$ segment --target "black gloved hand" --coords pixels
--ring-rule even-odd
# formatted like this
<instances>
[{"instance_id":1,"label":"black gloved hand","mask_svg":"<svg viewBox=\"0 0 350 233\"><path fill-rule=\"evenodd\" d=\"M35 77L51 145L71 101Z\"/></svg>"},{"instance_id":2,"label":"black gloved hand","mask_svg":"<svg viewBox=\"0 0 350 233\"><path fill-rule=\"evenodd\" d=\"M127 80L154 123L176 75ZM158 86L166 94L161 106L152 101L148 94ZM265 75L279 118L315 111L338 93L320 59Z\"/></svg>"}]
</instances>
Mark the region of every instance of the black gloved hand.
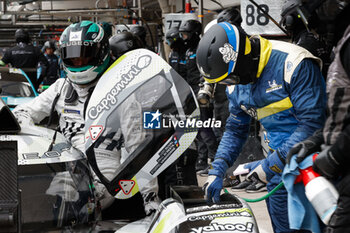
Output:
<instances>
[{"instance_id":1,"label":"black gloved hand","mask_svg":"<svg viewBox=\"0 0 350 233\"><path fill-rule=\"evenodd\" d=\"M318 145L314 142L307 139L308 140L306 140L295 145L290 149L287 155L286 159L286 163L289 164L293 155L297 154L296 161L298 163L299 163L304 160L307 156L318 151L320 151L320 145Z\"/></svg>"},{"instance_id":2,"label":"black gloved hand","mask_svg":"<svg viewBox=\"0 0 350 233\"><path fill-rule=\"evenodd\" d=\"M340 171L340 163L336 160L336 156L332 153L331 147L330 146L326 148L326 149L319 153L315 160L313 164L313 167L314 171L325 177L329 179L333 179L337 177Z\"/></svg>"},{"instance_id":3,"label":"black gloved hand","mask_svg":"<svg viewBox=\"0 0 350 233\"><path fill-rule=\"evenodd\" d=\"M307 156L313 153L321 151L321 147L320 147L324 140L323 139L322 130L318 130L320 131L314 132L316 133L305 140L299 143L294 145L289 151L286 157L286 164L290 164L291 159L293 155L297 154L296 162L299 163L304 160Z\"/></svg>"}]
</instances>

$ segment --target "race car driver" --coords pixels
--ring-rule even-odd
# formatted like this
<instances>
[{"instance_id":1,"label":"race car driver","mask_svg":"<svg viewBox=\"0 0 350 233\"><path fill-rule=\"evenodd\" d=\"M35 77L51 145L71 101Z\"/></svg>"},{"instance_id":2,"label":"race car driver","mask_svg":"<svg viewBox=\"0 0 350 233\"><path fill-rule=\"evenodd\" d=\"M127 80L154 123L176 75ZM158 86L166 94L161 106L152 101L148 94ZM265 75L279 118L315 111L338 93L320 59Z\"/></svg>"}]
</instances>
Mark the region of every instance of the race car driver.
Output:
<instances>
[{"instance_id":1,"label":"race car driver","mask_svg":"<svg viewBox=\"0 0 350 233\"><path fill-rule=\"evenodd\" d=\"M286 155L292 146L310 136L313 132L322 127L325 119L326 96L324 80L321 73L319 64L320 60L304 49L289 43L278 41L269 41L257 35L248 39L246 34L234 25L224 22L212 26L204 35L199 44L197 51L197 64L206 81L212 83L222 83L228 85L227 90L230 114L226 124L226 129L218 149L207 180L203 186L208 202L219 202L225 172L233 163L239 154L248 134L250 117L252 117L260 121L268 133L270 152L267 158L254 163L250 164L248 178L254 177L266 183L269 192L280 183ZM287 194L285 189L281 188L266 200L274 232L296 232L289 229L287 206Z\"/></svg>"},{"instance_id":2,"label":"race car driver","mask_svg":"<svg viewBox=\"0 0 350 233\"><path fill-rule=\"evenodd\" d=\"M90 21L80 21L82 22L72 24L65 29L60 38L59 47L64 69L67 74L67 79L59 79L44 92L32 101L28 103L21 105L14 109L14 113L21 125L38 123L46 117L50 115L53 107L60 114L59 121L59 126L60 130L67 140L71 143L73 147L85 153L84 123L85 124L84 116L89 97L99 79L110 64L110 50L107 37L104 32L101 26ZM156 193L157 189L156 180L145 190L141 190L146 214L149 214L157 208L157 198ZM107 208L114 200L95 176L95 185L97 192L97 196L101 201L102 208ZM109 146L110 152L106 152L114 155L120 158L120 148L115 146ZM109 167L103 166L104 170ZM123 136L128 138L128 135Z\"/></svg>"}]
</instances>

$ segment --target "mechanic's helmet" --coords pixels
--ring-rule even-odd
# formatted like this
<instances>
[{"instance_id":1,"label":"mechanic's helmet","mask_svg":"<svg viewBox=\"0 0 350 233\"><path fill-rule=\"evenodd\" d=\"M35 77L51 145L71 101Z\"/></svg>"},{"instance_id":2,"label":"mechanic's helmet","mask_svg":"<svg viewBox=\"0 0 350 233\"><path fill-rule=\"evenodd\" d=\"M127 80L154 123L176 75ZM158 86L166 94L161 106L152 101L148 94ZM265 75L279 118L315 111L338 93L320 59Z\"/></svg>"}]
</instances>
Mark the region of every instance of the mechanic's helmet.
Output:
<instances>
[{"instance_id":1,"label":"mechanic's helmet","mask_svg":"<svg viewBox=\"0 0 350 233\"><path fill-rule=\"evenodd\" d=\"M219 13L217 17L217 21L218 23L223 22L228 22L232 24L240 26L242 22L242 18L240 12L237 8L232 7L224 10Z\"/></svg>"},{"instance_id":2,"label":"mechanic's helmet","mask_svg":"<svg viewBox=\"0 0 350 233\"><path fill-rule=\"evenodd\" d=\"M139 25L135 26L134 26L130 28L130 32L136 35L137 36L143 41L145 40L146 36L147 33L145 28L143 26Z\"/></svg>"},{"instance_id":3,"label":"mechanic's helmet","mask_svg":"<svg viewBox=\"0 0 350 233\"><path fill-rule=\"evenodd\" d=\"M303 24L298 12L302 12L299 10L301 10L300 6L302 5L301 0L285 0L282 6L281 13L281 19L279 23L282 26L289 32L293 32L293 30L297 30L295 31L301 30L302 27L303 29Z\"/></svg>"},{"instance_id":4,"label":"mechanic's helmet","mask_svg":"<svg viewBox=\"0 0 350 233\"><path fill-rule=\"evenodd\" d=\"M67 76L70 81L77 84L87 84L93 81L97 78L99 78L108 67L110 58L109 51L108 39L105 34L103 28L99 25L90 21L84 21L72 24L65 29L60 38L59 43L59 49L62 60L64 69L67 73Z\"/></svg>"},{"instance_id":5,"label":"mechanic's helmet","mask_svg":"<svg viewBox=\"0 0 350 233\"><path fill-rule=\"evenodd\" d=\"M197 35L198 38L202 31L202 25L199 21L195 20L187 20L186 22L181 25L179 29L180 35L180 36L184 41L189 40L195 35L196 37Z\"/></svg>"},{"instance_id":6,"label":"mechanic's helmet","mask_svg":"<svg viewBox=\"0 0 350 233\"><path fill-rule=\"evenodd\" d=\"M169 29L166 34L166 42L171 48L173 44L177 41L182 40L180 37L179 32L179 28L177 27L173 27Z\"/></svg>"},{"instance_id":7,"label":"mechanic's helmet","mask_svg":"<svg viewBox=\"0 0 350 233\"><path fill-rule=\"evenodd\" d=\"M17 29L15 33L15 38L17 43L23 42L24 43L29 43L30 39L29 35L27 31L23 29Z\"/></svg>"},{"instance_id":8,"label":"mechanic's helmet","mask_svg":"<svg viewBox=\"0 0 350 233\"><path fill-rule=\"evenodd\" d=\"M210 21L205 27L203 31L203 33L205 33L210 29L208 28L212 28L210 27L218 23L217 20L218 19L213 19L215 20Z\"/></svg>"},{"instance_id":9,"label":"mechanic's helmet","mask_svg":"<svg viewBox=\"0 0 350 233\"><path fill-rule=\"evenodd\" d=\"M42 49L44 51L49 48L53 49L54 52L56 49L56 45L54 41L46 41L43 46Z\"/></svg>"},{"instance_id":10,"label":"mechanic's helmet","mask_svg":"<svg viewBox=\"0 0 350 233\"><path fill-rule=\"evenodd\" d=\"M132 50L140 48L143 48L143 44L139 37L130 32L122 32L112 36L109 40L109 44L111 51L112 55L117 59L125 53Z\"/></svg>"},{"instance_id":11,"label":"mechanic's helmet","mask_svg":"<svg viewBox=\"0 0 350 233\"><path fill-rule=\"evenodd\" d=\"M224 22L214 25L206 32L200 41L197 50L197 65L199 70L204 77L205 80L210 83L215 83L219 82L225 84L245 84L251 82L243 79L246 78L239 74L242 74L239 69L251 69L248 67L242 67L241 63L246 64L248 55L251 51L251 44L246 34L239 28L227 22Z\"/></svg>"}]
</instances>

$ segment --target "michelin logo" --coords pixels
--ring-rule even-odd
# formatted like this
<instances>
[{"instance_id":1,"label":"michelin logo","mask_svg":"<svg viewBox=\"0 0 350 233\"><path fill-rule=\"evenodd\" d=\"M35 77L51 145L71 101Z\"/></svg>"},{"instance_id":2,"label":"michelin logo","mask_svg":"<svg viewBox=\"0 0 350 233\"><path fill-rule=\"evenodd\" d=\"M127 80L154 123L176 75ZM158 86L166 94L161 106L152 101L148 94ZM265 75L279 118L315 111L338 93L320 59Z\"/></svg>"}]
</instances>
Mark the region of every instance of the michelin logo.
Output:
<instances>
[{"instance_id":1,"label":"michelin logo","mask_svg":"<svg viewBox=\"0 0 350 233\"><path fill-rule=\"evenodd\" d=\"M236 62L238 53L233 49L232 45L228 44L230 43L225 43L224 46L219 48L219 52L223 55L223 61L226 63L230 63L228 62L232 61Z\"/></svg>"},{"instance_id":2,"label":"michelin logo","mask_svg":"<svg viewBox=\"0 0 350 233\"><path fill-rule=\"evenodd\" d=\"M190 233L205 233L226 232L224 231L230 232L234 232L232 231L239 232L253 232L253 228L254 224L250 222L249 222L245 225L240 223L234 224L229 223L225 224L212 223L208 226L201 227L195 228L191 228L191 229Z\"/></svg>"},{"instance_id":3,"label":"michelin logo","mask_svg":"<svg viewBox=\"0 0 350 233\"><path fill-rule=\"evenodd\" d=\"M281 84L277 84L276 81L276 80L271 81L273 82L269 81L268 82L268 83L270 87L271 88L266 89L266 93L269 93L277 90L282 89L282 85Z\"/></svg>"},{"instance_id":4,"label":"michelin logo","mask_svg":"<svg viewBox=\"0 0 350 233\"><path fill-rule=\"evenodd\" d=\"M144 112L143 117L143 123L144 129L160 129L161 127L161 112L160 114L158 109L156 112Z\"/></svg>"}]
</instances>

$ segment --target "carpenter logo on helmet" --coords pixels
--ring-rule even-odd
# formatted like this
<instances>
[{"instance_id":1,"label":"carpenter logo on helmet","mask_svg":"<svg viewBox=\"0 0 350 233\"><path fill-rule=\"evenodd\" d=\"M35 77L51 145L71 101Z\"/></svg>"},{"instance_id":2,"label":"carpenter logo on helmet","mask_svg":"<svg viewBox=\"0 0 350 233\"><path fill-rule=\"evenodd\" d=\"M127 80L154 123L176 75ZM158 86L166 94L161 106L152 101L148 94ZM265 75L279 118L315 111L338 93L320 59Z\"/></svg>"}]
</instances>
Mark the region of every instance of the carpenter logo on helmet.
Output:
<instances>
[{"instance_id":1,"label":"carpenter logo on helmet","mask_svg":"<svg viewBox=\"0 0 350 233\"><path fill-rule=\"evenodd\" d=\"M211 83L215 83L220 82L232 74L235 68L239 54L240 44L241 40L240 35L238 28L231 24L226 22L223 22L212 26L204 35L198 46L197 53L197 62L199 70L202 74L207 82ZM244 44L240 46L246 46Z\"/></svg>"},{"instance_id":2,"label":"carpenter logo on helmet","mask_svg":"<svg viewBox=\"0 0 350 233\"><path fill-rule=\"evenodd\" d=\"M97 78L101 76L103 72L107 69L109 62L109 52L108 39L101 26L91 21L83 21L71 25L66 28L62 34L59 42L60 48L60 54L63 61L64 69L67 72L67 76L70 81L77 84L87 84L93 81Z\"/></svg>"}]
</instances>

